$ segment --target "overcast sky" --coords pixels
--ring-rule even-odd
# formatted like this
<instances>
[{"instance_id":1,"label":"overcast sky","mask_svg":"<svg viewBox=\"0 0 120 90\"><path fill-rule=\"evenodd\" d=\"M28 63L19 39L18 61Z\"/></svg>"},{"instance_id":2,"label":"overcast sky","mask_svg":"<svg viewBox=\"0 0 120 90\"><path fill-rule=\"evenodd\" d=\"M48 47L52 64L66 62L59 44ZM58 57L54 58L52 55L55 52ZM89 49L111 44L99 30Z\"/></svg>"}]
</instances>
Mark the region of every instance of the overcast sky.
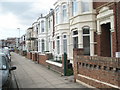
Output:
<instances>
[{"instance_id":1,"label":"overcast sky","mask_svg":"<svg viewBox=\"0 0 120 90\"><path fill-rule=\"evenodd\" d=\"M8 37L19 37L19 30L16 28L20 28L20 35L22 35L26 33L24 32L28 29L27 28L31 27L33 22L37 20L37 19L40 15L42 13L46 14L51 9L49 8L54 8L53 5L56 1L57 0L0 0L0 39L6 39Z\"/></svg>"}]
</instances>

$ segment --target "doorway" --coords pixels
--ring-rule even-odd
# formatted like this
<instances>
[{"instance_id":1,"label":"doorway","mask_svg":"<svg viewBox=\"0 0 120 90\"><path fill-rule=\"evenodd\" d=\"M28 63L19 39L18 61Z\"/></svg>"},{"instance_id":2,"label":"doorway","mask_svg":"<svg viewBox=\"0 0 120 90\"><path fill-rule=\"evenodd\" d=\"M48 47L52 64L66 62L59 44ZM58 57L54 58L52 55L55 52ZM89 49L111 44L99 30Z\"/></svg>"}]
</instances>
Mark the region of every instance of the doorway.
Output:
<instances>
[{"instance_id":1,"label":"doorway","mask_svg":"<svg viewBox=\"0 0 120 90\"><path fill-rule=\"evenodd\" d=\"M112 41L111 36L112 36L110 30L110 23L106 23L108 24L102 24L101 27L101 32L102 30L101 37L101 43L100 41L101 46L100 44L101 48L100 46L101 50L100 53L101 51L101 56L107 57L111 57L112 56L111 52L112 48L111 50L112 46L111 41Z\"/></svg>"}]
</instances>

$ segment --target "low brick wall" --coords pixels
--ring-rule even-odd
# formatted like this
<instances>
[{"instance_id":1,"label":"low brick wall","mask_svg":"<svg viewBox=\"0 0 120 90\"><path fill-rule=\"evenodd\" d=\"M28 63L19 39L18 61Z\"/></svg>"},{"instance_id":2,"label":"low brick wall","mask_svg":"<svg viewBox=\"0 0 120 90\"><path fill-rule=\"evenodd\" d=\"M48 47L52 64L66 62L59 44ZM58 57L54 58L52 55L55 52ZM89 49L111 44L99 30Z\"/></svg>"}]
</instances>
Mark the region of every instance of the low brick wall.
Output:
<instances>
[{"instance_id":1,"label":"low brick wall","mask_svg":"<svg viewBox=\"0 0 120 90\"><path fill-rule=\"evenodd\" d=\"M74 78L75 80L79 80L85 83L98 88L120 88L120 58L116 58L104 57L97 57L85 56L79 55L75 50L74 57Z\"/></svg>"},{"instance_id":2,"label":"low brick wall","mask_svg":"<svg viewBox=\"0 0 120 90\"><path fill-rule=\"evenodd\" d=\"M32 59L32 53L31 52L27 52L27 57L28 59Z\"/></svg>"},{"instance_id":3,"label":"low brick wall","mask_svg":"<svg viewBox=\"0 0 120 90\"><path fill-rule=\"evenodd\" d=\"M31 53L27 52L27 58L29 59L30 54Z\"/></svg>"},{"instance_id":4,"label":"low brick wall","mask_svg":"<svg viewBox=\"0 0 120 90\"><path fill-rule=\"evenodd\" d=\"M47 62L46 60L47 66L48 68L53 70L63 75L64 71L62 65L62 64L55 62L47 60Z\"/></svg>"},{"instance_id":5,"label":"low brick wall","mask_svg":"<svg viewBox=\"0 0 120 90\"><path fill-rule=\"evenodd\" d=\"M37 61L38 59L38 53L36 52L32 52L32 59L33 61Z\"/></svg>"}]
</instances>

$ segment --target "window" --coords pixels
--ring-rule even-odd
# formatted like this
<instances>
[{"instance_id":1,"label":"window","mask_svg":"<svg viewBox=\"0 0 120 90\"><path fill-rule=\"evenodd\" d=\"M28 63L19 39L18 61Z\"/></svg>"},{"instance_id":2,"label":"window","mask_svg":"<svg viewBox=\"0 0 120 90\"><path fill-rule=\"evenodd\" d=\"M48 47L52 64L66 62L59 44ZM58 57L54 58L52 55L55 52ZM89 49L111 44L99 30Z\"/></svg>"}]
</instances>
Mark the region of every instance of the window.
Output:
<instances>
[{"instance_id":1,"label":"window","mask_svg":"<svg viewBox=\"0 0 120 90\"><path fill-rule=\"evenodd\" d=\"M36 24L36 32L38 35L38 26Z\"/></svg>"},{"instance_id":2,"label":"window","mask_svg":"<svg viewBox=\"0 0 120 90\"><path fill-rule=\"evenodd\" d=\"M63 21L66 21L67 17L67 9L66 5L63 5Z\"/></svg>"},{"instance_id":3,"label":"window","mask_svg":"<svg viewBox=\"0 0 120 90\"><path fill-rule=\"evenodd\" d=\"M41 32L44 32L44 21L41 21Z\"/></svg>"},{"instance_id":4,"label":"window","mask_svg":"<svg viewBox=\"0 0 120 90\"><path fill-rule=\"evenodd\" d=\"M82 0L81 4L82 2L82 12L88 12L89 10L89 0Z\"/></svg>"},{"instance_id":5,"label":"window","mask_svg":"<svg viewBox=\"0 0 120 90\"><path fill-rule=\"evenodd\" d=\"M73 46L74 48L78 48L78 35L77 37L73 37Z\"/></svg>"},{"instance_id":6,"label":"window","mask_svg":"<svg viewBox=\"0 0 120 90\"><path fill-rule=\"evenodd\" d=\"M51 23L49 19L48 24L49 29L51 27Z\"/></svg>"},{"instance_id":7,"label":"window","mask_svg":"<svg viewBox=\"0 0 120 90\"><path fill-rule=\"evenodd\" d=\"M60 19L59 12L59 7L57 7L56 10L56 24L59 24L59 17Z\"/></svg>"},{"instance_id":8,"label":"window","mask_svg":"<svg viewBox=\"0 0 120 90\"><path fill-rule=\"evenodd\" d=\"M77 13L78 9L78 4L77 0L73 0L72 5L72 14L74 17Z\"/></svg>"},{"instance_id":9,"label":"window","mask_svg":"<svg viewBox=\"0 0 120 90\"><path fill-rule=\"evenodd\" d=\"M43 39L41 43L42 45L42 49L41 47L43 53L45 49L45 41Z\"/></svg>"},{"instance_id":10,"label":"window","mask_svg":"<svg viewBox=\"0 0 120 90\"><path fill-rule=\"evenodd\" d=\"M83 29L83 45L84 51L84 55L90 55L90 30L88 26L85 26L81 29Z\"/></svg>"},{"instance_id":11,"label":"window","mask_svg":"<svg viewBox=\"0 0 120 90\"><path fill-rule=\"evenodd\" d=\"M61 53L60 52L60 44L59 35L57 38L57 54Z\"/></svg>"},{"instance_id":12,"label":"window","mask_svg":"<svg viewBox=\"0 0 120 90\"><path fill-rule=\"evenodd\" d=\"M78 35L78 31L73 31L73 35Z\"/></svg>"},{"instance_id":13,"label":"window","mask_svg":"<svg viewBox=\"0 0 120 90\"><path fill-rule=\"evenodd\" d=\"M78 48L78 31L76 30L77 31L73 31L73 48Z\"/></svg>"},{"instance_id":14,"label":"window","mask_svg":"<svg viewBox=\"0 0 120 90\"><path fill-rule=\"evenodd\" d=\"M63 35L63 52L66 53L67 53L67 36L65 35Z\"/></svg>"}]
</instances>

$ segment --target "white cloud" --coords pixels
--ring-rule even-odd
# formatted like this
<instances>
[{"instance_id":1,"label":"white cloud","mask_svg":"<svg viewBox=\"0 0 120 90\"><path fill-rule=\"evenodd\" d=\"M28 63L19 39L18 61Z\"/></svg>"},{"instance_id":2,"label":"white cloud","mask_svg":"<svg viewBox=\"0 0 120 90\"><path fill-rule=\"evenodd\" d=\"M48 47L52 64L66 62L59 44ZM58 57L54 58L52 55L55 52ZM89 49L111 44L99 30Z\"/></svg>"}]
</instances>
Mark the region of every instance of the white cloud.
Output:
<instances>
[{"instance_id":1,"label":"white cloud","mask_svg":"<svg viewBox=\"0 0 120 90\"><path fill-rule=\"evenodd\" d=\"M51 3L52 2L57 0L43 0L45 1L41 0L0 0L0 2L46 2L47 4L47 2Z\"/></svg>"},{"instance_id":2,"label":"white cloud","mask_svg":"<svg viewBox=\"0 0 120 90\"><path fill-rule=\"evenodd\" d=\"M0 27L14 28L15 26L19 25L19 21L17 17L11 13L7 13L9 14L1 15L0 16Z\"/></svg>"},{"instance_id":3,"label":"white cloud","mask_svg":"<svg viewBox=\"0 0 120 90\"><path fill-rule=\"evenodd\" d=\"M46 14L50 9L51 7L52 9L53 5L56 1L57 0L0 0L0 39L10 37L16 37L14 36L18 37L18 32L17 28L20 28L21 30L21 35L23 35L27 29L27 28L31 27L33 22L37 20L37 19L40 15L41 13ZM17 3L20 2L22 3ZM32 3L29 3L30 2Z\"/></svg>"},{"instance_id":4,"label":"white cloud","mask_svg":"<svg viewBox=\"0 0 120 90\"><path fill-rule=\"evenodd\" d=\"M20 19L19 21L19 17L18 19L17 16L13 15L15 14L9 13L8 14L0 15L0 39L1 39L9 37L18 37L18 33L17 28L20 27L24 30L21 31L21 35L22 34L26 32L24 31L26 27L19 23Z\"/></svg>"}]
</instances>

